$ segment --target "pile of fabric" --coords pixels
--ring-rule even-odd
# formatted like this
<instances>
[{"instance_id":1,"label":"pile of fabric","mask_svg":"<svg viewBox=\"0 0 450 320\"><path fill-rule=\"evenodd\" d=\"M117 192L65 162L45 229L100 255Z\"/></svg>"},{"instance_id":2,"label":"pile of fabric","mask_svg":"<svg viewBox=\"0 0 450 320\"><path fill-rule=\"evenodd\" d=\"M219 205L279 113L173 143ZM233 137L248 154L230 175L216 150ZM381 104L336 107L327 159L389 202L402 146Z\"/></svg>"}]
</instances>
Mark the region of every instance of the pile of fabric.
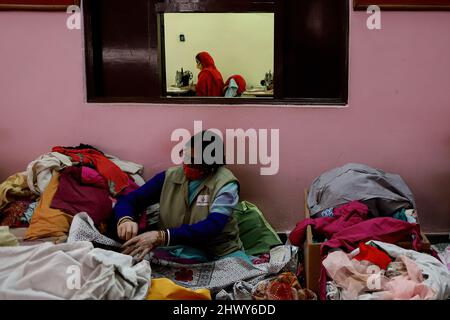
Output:
<instances>
[{"instance_id":1,"label":"pile of fabric","mask_svg":"<svg viewBox=\"0 0 450 320\"><path fill-rule=\"evenodd\" d=\"M430 255L412 250L406 250L395 245L376 241L370 241L366 244L360 244L359 248L349 254L339 251L332 252L324 259L323 264L331 280L327 283L327 298L331 300L392 300L396 299L403 300L441 300L450 298L450 275L446 266L437 259Z\"/></svg>"},{"instance_id":2,"label":"pile of fabric","mask_svg":"<svg viewBox=\"0 0 450 320\"><path fill-rule=\"evenodd\" d=\"M185 246L160 247L152 251L143 262L137 263L130 256L121 254L121 243L117 241L115 220L113 214L113 208L119 197L135 190L145 182L142 176L144 166L106 154L91 146L82 144L76 147L55 147L29 164L26 170L10 177L0 185L0 233L0 299L232 299L245 298L238 294L239 285L245 284L255 289L244 297L250 299L263 298L254 294L258 284L270 280L284 272L296 273L297 259L297 248L289 245L283 245L278 236L265 219L262 213L254 204L244 201L240 202L233 213L238 223L240 236L247 254L238 254L216 261L209 261L204 254ZM140 231L159 221L159 208L157 204L143 210L139 223ZM280 293L284 285L272 284L266 297L291 298ZM298 287L292 297L300 298L311 297Z\"/></svg>"},{"instance_id":3,"label":"pile of fabric","mask_svg":"<svg viewBox=\"0 0 450 320\"><path fill-rule=\"evenodd\" d=\"M238 300L249 299L256 299L253 292L261 281L271 279L284 272L296 273L297 264L297 248L290 245L276 245L270 249L266 244L259 242L260 250L267 250L269 252L256 256L251 262L239 256L233 256L215 261L206 261L203 256L194 250L189 250L185 247L179 246L160 248L152 251L147 258L152 268L152 287L149 293L149 299L156 299L156 297L171 299L180 298L181 294L187 299L204 299L206 291L209 297L216 299ZM89 216L85 213L79 213L74 217L67 242L69 243L84 242L91 242L97 247L119 252L121 244L100 233ZM242 286L253 288L249 292L238 290ZM156 279L166 279L169 281L153 281ZM249 245L255 250L255 243ZM262 228L262 233L267 231Z\"/></svg>"},{"instance_id":4,"label":"pile of fabric","mask_svg":"<svg viewBox=\"0 0 450 320\"><path fill-rule=\"evenodd\" d=\"M305 243L307 228L311 226L315 241L321 243L320 252L322 259L319 296L322 300L327 298L327 280L335 278L329 273L338 270L343 271L344 276L338 279L357 277L361 281L361 269L368 270L366 265L359 266L355 261L350 262L342 257L369 241L379 241L391 244L410 243L413 249L419 252L424 248L414 200L412 193L402 178L398 175L388 173L360 164L348 164L342 167L326 172L313 181L308 193L307 202L311 217L298 223L289 236L290 243L300 247ZM412 295L411 298L437 299L449 297L447 291L447 296L437 295ZM398 298L395 294L373 295L378 298ZM447 283L449 275L442 273L442 282ZM357 295L342 294L343 298L357 298ZM337 257L330 266L330 257ZM338 282L333 283L342 289L342 283ZM355 277L353 271L357 272Z\"/></svg>"},{"instance_id":5,"label":"pile of fabric","mask_svg":"<svg viewBox=\"0 0 450 320\"><path fill-rule=\"evenodd\" d=\"M450 272L450 243L448 242L444 242L446 243L439 243L432 246L432 249L436 252L437 256L447 267Z\"/></svg>"},{"instance_id":6,"label":"pile of fabric","mask_svg":"<svg viewBox=\"0 0 450 320\"><path fill-rule=\"evenodd\" d=\"M86 212L93 220L102 233L108 232L113 206L117 198L134 190L144 183L143 175L143 166L132 162L121 160L114 156L105 154L92 146L82 144L76 147L54 147L51 152L42 155L28 165L26 171L13 175L0 185L0 225L13 228L28 227L24 240L33 240L67 236L73 216L80 212Z\"/></svg>"},{"instance_id":7,"label":"pile of fabric","mask_svg":"<svg viewBox=\"0 0 450 320\"><path fill-rule=\"evenodd\" d=\"M316 294L307 288L303 289L300 285L296 276L296 275L290 272L286 272L271 280L266 280L259 283L254 290L253 294L252 294L255 300L317 300Z\"/></svg>"},{"instance_id":8,"label":"pile of fabric","mask_svg":"<svg viewBox=\"0 0 450 320\"><path fill-rule=\"evenodd\" d=\"M134 190L144 183L142 165L120 159L114 156L106 154L91 146L82 144L76 147L56 147L31 162L24 171L11 176L0 185L0 255L2 262L0 268L0 299L144 299L147 295L151 270L148 260L135 265L131 257L115 252L94 247L94 242L66 242L74 215L82 212L91 219L101 233L107 234L113 212L113 206L118 197Z\"/></svg>"}]
</instances>

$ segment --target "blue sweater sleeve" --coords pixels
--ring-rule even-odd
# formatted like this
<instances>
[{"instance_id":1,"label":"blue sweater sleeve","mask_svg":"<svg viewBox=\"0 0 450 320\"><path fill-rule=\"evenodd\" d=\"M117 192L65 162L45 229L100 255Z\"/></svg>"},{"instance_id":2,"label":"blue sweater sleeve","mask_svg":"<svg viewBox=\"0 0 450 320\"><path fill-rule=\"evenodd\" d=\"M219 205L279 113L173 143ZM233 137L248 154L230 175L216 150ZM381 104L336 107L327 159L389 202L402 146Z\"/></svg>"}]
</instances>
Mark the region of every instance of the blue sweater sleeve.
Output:
<instances>
[{"instance_id":1,"label":"blue sweater sleeve","mask_svg":"<svg viewBox=\"0 0 450 320\"><path fill-rule=\"evenodd\" d=\"M136 220L139 213L140 213L146 208L151 205L159 202L161 193L165 178L165 171L156 175L147 182L142 186L136 190L132 192L127 195L120 197L114 208L114 211L116 223L121 219L128 216Z\"/></svg>"},{"instance_id":2,"label":"blue sweater sleeve","mask_svg":"<svg viewBox=\"0 0 450 320\"><path fill-rule=\"evenodd\" d=\"M228 222L235 206L236 206L239 200L239 192L237 183L232 182L220 189L211 205L211 212L207 218L194 224L190 225L185 224L177 228L173 228L169 229L170 245L197 245L202 244L221 233Z\"/></svg>"}]
</instances>

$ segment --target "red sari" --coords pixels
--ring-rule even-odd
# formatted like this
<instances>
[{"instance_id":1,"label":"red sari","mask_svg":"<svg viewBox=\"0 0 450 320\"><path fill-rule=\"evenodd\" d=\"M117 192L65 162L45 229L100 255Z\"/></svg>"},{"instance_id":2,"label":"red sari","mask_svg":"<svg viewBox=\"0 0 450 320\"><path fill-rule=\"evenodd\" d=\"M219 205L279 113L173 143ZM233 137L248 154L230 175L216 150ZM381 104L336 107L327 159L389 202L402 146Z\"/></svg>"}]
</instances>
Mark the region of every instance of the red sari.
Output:
<instances>
[{"instance_id":1,"label":"red sari","mask_svg":"<svg viewBox=\"0 0 450 320\"><path fill-rule=\"evenodd\" d=\"M206 52L200 52L197 57L203 67L201 71L198 76L198 81L196 87L196 92L197 96L205 96L214 97L223 96L223 90L224 84L223 79L221 73L217 69L214 62L213 58Z\"/></svg>"}]
</instances>

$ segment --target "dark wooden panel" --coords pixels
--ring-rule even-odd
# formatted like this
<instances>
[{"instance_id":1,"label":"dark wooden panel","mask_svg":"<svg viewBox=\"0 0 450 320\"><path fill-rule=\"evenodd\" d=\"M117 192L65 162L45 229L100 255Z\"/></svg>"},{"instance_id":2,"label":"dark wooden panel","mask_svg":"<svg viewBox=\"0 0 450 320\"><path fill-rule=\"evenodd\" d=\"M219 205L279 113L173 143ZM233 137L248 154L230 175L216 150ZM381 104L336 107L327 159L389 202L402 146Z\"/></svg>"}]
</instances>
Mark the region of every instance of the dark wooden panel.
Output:
<instances>
[{"instance_id":1,"label":"dark wooden panel","mask_svg":"<svg viewBox=\"0 0 450 320\"><path fill-rule=\"evenodd\" d=\"M99 7L95 1L85 0L83 3L83 11L84 33L85 41L84 39L85 55L85 64L87 100L90 101L103 96L102 85L103 81L101 75L102 66L101 53L101 45L99 35Z\"/></svg>"},{"instance_id":2,"label":"dark wooden panel","mask_svg":"<svg viewBox=\"0 0 450 320\"><path fill-rule=\"evenodd\" d=\"M164 49L161 45L164 35L160 31L157 10L174 10L185 1L177 1L133 0L132 6L121 0L84 0L86 71L88 101L97 102L145 102L198 104L205 103L257 103L272 104L276 103L297 104L343 104L347 102L348 54L348 2L344 0L279 0L275 1L225 0L202 0L189 2L194 12L196 5L201 6L205 12L275 12L275 99L269 99L173 98L162 98L164 80L163 67Z\"/></svg>"},{"instance_id":3,"label":"dark wooden panel","mask_svg":"<svg viewBox=\"0 0 450 320\"><path fill-rule=\"evenodd\" d=\"M281 2L283 1L269 0L254 1L250 0L198 0L194 1L180 0L168 0L164 1L160 1L156 5L156 11L159 12L171 13L182 12L273 12L274 10L275 2Z\"/></svg>"},{"instance_id":4,"label":"dark wooden panel","mask_svg":"<svg viewBox=\"0 0 450 320\"><path fill-rule=\"evenodd\" d=\"M286 0L284 14L285 27L284 31L285 37L283 49L283 63L284 97L289 98L337 98L345 102L347 98L348 22L348 0Z\"/></svg>"},{"instance_id":5,"label":"dark wooden panel","mask_svg":"<svg viewBox=\"0 0 450 320\"><path fill-rule=\"evenodd\" d=\"M149 97L159 95L159 81L157 63L157 39L151 33L156 34L156 14L152 11L151 1L145 0L133 0L133 5L127 5L121 0L86 0L85 4L90 8L90 17L91 22L93 55L90 60L93 64L94 74L92 78L95 79L94 90L89 90L94 96L119 97Z\"/></svg>"},{"instance_id":6,"label":"dark wooden panel","mask_svg":"<svg viewBox=\"0 0 450 320\"><path fill-rule=\"evenodd\" d=\"M383 10L450 10L450 0L353 0L355 10L365 10L371 5L377 5Z\"/></svg>"},{"instance_id":7,"label":"dark wooden panel","mask_svg":"<svg viewBox=\"0 0 450 320\"><path fill-rule=\"evenodd\" d=\"M0 0L0 10L38 10L45 11L62 10L66 10L68 6L73 5L79 5L81 1L77 0Z\"/></svg>"}]
</instances>

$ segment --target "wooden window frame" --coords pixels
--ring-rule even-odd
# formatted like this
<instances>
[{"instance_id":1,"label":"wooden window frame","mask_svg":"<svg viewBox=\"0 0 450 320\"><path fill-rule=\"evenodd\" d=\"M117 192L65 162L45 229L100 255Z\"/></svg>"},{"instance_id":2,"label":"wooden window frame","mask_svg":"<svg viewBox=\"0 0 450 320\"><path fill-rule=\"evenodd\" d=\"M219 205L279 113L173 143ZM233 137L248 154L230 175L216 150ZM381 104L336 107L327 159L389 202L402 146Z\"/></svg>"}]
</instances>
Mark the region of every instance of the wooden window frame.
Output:
<instances>
[{"instance_id":1,"label":"wooden window frame","mask_svg":"<svg viewBox=\"0 0 450 320\"><path fill-rule=\"evenodd\" d=\"M334 98L305 98L299 97L289 98L284 96L283 87L283 62L284 24L283 20L284 0L249 1L244 3L233 2L233 6L217 0L211 0L207 7L200 2L169 0L165 3L156 3L154 13L152 6L148 6L148 15L158 20L156 24L151 24L149 32L154 35L148 49L154 45L157 40L157 69L160 86L159 91L159 96L138 96L126 97L102 96L97 93L96 88L100 80L95 72L99 62L94 49L95 37L91 31L95 22L93 19L92 0L84 0L83 6L85 45L86 79L87 103L139 103L162 104L211 105L276 105L280 106L295 105L345 106L348 101L348 75L349 53L349 4L346 0L346 15L343 19L345 26L345 43L340 54L346 57L341 61L343 70L339 81L342 86L341 96ZM181 12L236 13L274 13L275 17L274 62L274 82L276 86L273 99L260 97L256 98L194 97L164 97L166 83L165 79L164 60L165 56L163 43L165 38L160 29L163 24L162 13L179 13Z\"/></svg>"},{"instance_id":2,"label":"wooden window frame","mask_svg":"<svg viewBox=\"0 0 450 320\"><path fill-rule=\"evenodd\" d=\"M446 10L450 10L450 0L353 0L353 6L355 10L365 10L371 5L378 5L381 10L399 10L422 11L431 11Z\"/></svg>"},{"instance_id":3,"label":"wooden window frame","mask_svg":"<svg viewBox=\"0 0 450 320\"><path fill-rule=\"evenodd\" d=\"M25 1L27 0L20 1L16 1L0 0L0 10L28 11L65 11L69 6L74 5L80 6L80 0L74 0L70 1L66 0L47 0Z\"/></svg>"}]
</instances>

